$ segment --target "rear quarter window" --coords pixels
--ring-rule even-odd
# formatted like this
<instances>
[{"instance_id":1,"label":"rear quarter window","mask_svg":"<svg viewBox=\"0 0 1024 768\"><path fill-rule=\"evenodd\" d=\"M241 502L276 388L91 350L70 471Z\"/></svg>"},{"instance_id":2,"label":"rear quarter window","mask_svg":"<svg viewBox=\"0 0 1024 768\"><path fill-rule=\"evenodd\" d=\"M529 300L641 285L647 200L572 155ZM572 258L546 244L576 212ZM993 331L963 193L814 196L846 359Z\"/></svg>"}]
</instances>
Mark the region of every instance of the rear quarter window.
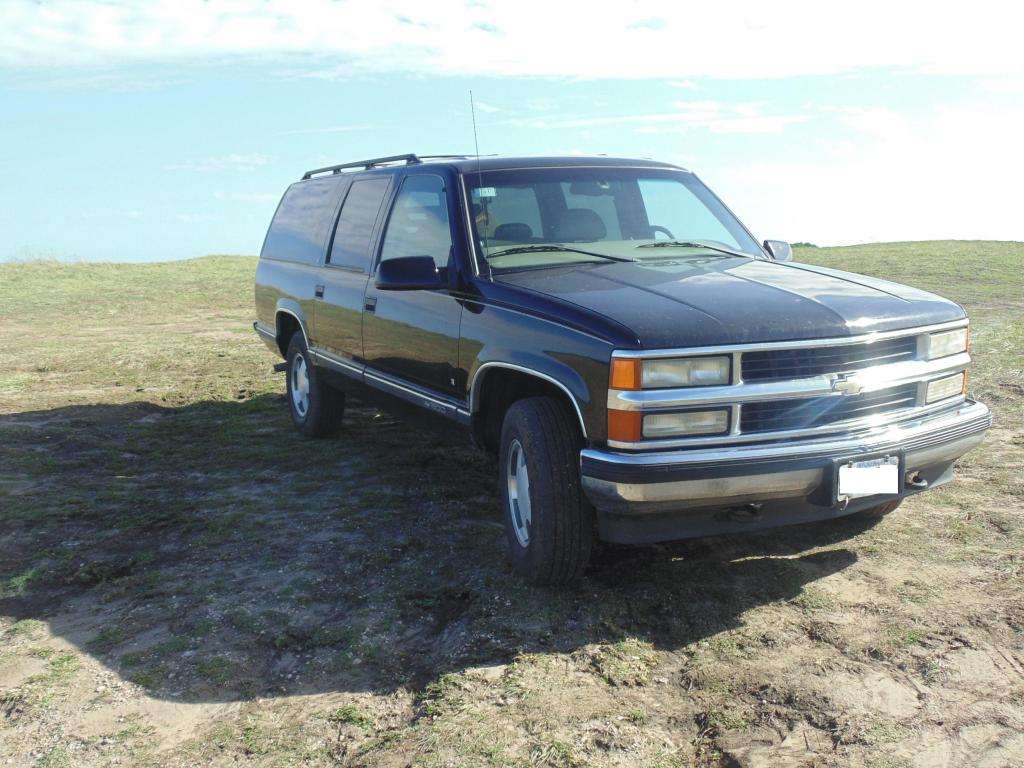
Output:
<instances>
[{"instance_id":1,"label":"rear quarter window","mask_svg":"<svg viewBox=\"0 0 1024 768\"><path fill-rule=\"evenodd\" d=\"M260 257L312 264L318 263L324 250L341 184L339 179L329 177L295 183L285 192L269 228Z\"/></svg>"}]
</instances>

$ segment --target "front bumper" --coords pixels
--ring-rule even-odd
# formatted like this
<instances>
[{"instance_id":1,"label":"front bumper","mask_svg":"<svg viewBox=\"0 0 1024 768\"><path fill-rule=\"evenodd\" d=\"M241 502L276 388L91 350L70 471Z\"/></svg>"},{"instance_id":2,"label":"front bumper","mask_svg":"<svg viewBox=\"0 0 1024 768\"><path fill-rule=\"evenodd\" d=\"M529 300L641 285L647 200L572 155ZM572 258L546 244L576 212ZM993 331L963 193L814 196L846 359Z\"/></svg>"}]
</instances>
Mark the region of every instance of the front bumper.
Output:
<instances>
[{"instance_id":1,"label":"front bumper","mask_svg":"<svg viewBox=\"0 0 1024 768\"><path fill-rule=\"evenodd\" d=\"M629 453L584 449L580 455L583 490L599 512L599 530L605 540L635 543L661 541L762 528L836 517L879 504L890 497L865 497L843 505L835 503L833 485L835 460L895 451L905 455L905 479L915 475L915 483L906 483L900 495L907 495L948 482L952 477L952 462L980 443L992 420L987 406L969 400L948 411L848 435L819 439L649 453Z\"/></svg>"}]
</instances>

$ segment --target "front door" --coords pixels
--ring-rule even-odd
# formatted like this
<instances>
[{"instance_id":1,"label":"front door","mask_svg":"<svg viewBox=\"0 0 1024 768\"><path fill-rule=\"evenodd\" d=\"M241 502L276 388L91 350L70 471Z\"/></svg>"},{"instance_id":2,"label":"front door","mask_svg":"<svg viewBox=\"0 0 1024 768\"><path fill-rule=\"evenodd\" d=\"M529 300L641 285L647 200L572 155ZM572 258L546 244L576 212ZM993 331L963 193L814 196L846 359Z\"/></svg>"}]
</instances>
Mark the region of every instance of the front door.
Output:
<instances>
[{"instance_id":1,"label":"front door","mask_svg":"<svg viewBox=\"0 0 1024 768\"><path fill-rule=\"evenodd\" d=\"M367 285L363 326L363 346L368 375L376 371L439 393L453 396L456 392L461 306L447 289L402 291L378 291L371 277ZM446 286L452 250L452 216L454 198L443 177L430 173L408 174L403 181L386 223L380 251L380 261L410 256L432 256Z\"/></svg>"}]
</instances>

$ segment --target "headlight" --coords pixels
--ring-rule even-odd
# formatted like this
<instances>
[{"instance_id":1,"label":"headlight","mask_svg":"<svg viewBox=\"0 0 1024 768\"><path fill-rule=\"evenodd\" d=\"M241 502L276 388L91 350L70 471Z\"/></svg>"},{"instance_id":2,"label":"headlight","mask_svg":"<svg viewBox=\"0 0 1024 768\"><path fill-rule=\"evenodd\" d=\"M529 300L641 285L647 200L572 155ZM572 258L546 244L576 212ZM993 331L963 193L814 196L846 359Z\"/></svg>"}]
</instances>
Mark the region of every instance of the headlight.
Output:
<instances>
[{"instance_id":1,"label":"headlight","mask_svg":"<svg viewBox=\"0 0 1024 768\"><path fill-rule=\"evenodd\" d=\"M641 371L641 384L643 388L662 388L725 385L730 381L731 358L726 356L713 357L650 359L643 361Z\"/></svg>"},{"instance_id":2,"label":"headlight","mask_svg":"<svg viewBox=\"0 0 1024 768\"><path fill-rule=\"evenodd\" d=\"M934 380L928 383L926 393L926 404L930 404L934 402L958 395L963 394L965 386L965 376L964 371L956 374Z\"/></svg>"},{"instance_id":3,"label":"headlight","mask_svg":"<svg viewBox=\"0 0 1024 768\"><path fill-rule=\"evenodd\" d=\"M642 433L644 438L652 439L681 436L725 434L729 427L729 417L727 409L717 409L717 410L656 414L648 414L643 417Z\"/></svg>"},{"instance_id":4,"label":"headlight","mask_svg":"<svg viewBox=\"0 0 1024 768\"><path fill-rule=\"evenodd\" d=\"M650 359L626 358L613 358L610 382L611 388L628 390L725 385L730 384L731 374L731 356L707 356L703 357Z\"/></svg>"},{"instance_id":5,"label":"headlight","mask_svg":"<svg viewBox=\"0 0 1024 768\"><path fill-rule=\"evenodd\" d=\"M966 327L929 334L927 356L928 360L944 357L963 352L968 349L969 331Z\"/></svg>"}]
</instances>

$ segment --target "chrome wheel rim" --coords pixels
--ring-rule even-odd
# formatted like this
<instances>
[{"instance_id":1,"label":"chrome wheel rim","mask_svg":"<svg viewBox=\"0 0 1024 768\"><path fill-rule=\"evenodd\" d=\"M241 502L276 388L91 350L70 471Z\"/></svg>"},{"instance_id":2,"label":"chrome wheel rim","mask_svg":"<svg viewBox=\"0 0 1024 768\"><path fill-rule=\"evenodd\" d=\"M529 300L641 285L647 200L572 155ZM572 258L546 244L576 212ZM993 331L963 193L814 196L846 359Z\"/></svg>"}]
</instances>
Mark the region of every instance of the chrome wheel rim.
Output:
<instances>
[{"instance_id":1,"label":"chrome wheel rim","mask_svg":"<svg viewBox=\"0 0 1024 768\"><path fill-rule=\"evenodd\" d=\"M293 361L291 376L291 396L293 406L298 416L305 418L309 408L309 378L307 365L303 354L298 354Z\"/></svg>"},{"instance_id":2,"label":"chrome wheel rim","mask_svg":"<svg viewBox=\"0 0 1024 768\"><path fill-rule=\"evenodd\" d=\"M519 544L524 548L529 545L531 525L532 521L531 502L529 492L529 477L524 449L518 440L513 440L509 450L506 474L507 484L508 510L514 531Z\"/></svg>"}]
</instances>

